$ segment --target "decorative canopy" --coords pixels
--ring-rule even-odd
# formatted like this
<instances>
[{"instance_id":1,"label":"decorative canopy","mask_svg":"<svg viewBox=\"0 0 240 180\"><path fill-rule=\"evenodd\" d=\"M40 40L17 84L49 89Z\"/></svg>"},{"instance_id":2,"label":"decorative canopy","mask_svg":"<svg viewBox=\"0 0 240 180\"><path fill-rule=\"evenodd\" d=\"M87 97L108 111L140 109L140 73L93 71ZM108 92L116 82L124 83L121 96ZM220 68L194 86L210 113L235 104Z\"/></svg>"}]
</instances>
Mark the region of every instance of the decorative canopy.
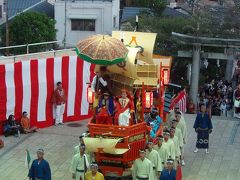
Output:
<instances>
[{"instance_id":1,"label":"decorative canopy","mask_svg":"<svg viewBox=\"0 0 240 180\"><path fill-rule=\"evenodd\" d=\"M95 36L90 36L89 38L79 41L79 42L76 47L76 51L79 57L86 61L87 61L93 64L104 65L111 65L120 63L125 61L125 59L127 56L128 50L123 43L119 40L110 36L106 35L93 35Z\"/></svg>"},{"instance_id":2,"label":"decorative canopy","mask_svg":"<svg viewBox=\"0 0 240 180\"><path fill-rule=\"evenodd\" d=\"M117 75L117 74L122 76L125 77L132 79L137 79L137 75L135 61L137 54L139 50L140 49L136 48L127 47L128 50L128 54L125 61L124 62L113 65L108 66L106 67L108 72L109 72L112 74L114 74L114 77L112 77L112 80L116 80L116 78L119 78L118 81L120 81L122 83L130 83L124 78L122 79L119 77ZM95 68L95 72L99 72L100 70L100 65L96 65Z\"/></svg>"}]
</instances>

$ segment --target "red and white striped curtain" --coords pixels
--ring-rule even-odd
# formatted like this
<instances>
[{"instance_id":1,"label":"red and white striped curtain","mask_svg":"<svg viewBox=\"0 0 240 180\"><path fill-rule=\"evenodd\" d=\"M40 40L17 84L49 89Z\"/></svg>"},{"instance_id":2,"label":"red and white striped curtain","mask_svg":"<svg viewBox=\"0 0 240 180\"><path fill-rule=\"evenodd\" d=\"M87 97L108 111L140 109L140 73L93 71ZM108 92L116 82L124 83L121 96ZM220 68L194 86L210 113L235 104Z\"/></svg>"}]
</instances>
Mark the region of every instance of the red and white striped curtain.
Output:
<instances>
[{"instance_id":1,"label":"red and white striped curtain","mask_svg":"<svg viewBox=\"0 0 240 180\"><path fill-rule=\"evenodd\" d=\"M14 114L16 119L20 119L23 111L27 111L30 116L31 125L42 127L46 127L53 124L54 114L54 109L50 99L58 81L61 81L67 97L67 101L64 116L64 122L83 119L89 117L89 105L87 101L87 83L91 80L95 66L82 60L76 56L65 56L61 57L43 59L38 59L13 63L9 64L0 65L0 122L6 120L10 114Z\"/></svg>"},{"instance_id":2,"label":"red and white striped curtain","mask_svg":"<svg viewBox=\"0 0 240 180\"><path fill-rule=\"evenodd\" d=\"M187 91L183 90L176 96L178 97L176 97L171 101L170 110L173 109L176 104L179 105L179 108L181 112L186 113L187 109L187 99L186 92Z\"/></svg>"}]
</instances>

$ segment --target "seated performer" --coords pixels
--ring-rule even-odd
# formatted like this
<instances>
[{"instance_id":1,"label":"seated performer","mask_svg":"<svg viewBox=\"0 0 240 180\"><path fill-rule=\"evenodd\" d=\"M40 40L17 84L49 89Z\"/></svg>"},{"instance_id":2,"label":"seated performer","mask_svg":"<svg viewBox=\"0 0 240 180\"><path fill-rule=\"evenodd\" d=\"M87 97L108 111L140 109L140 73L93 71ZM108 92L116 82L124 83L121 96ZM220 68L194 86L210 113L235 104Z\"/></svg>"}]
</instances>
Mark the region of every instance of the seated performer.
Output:
<instances>
[{"instance_id":1,"label":"seated performer","mask_svg":"<svg viewBox=\"0 0 240 180\"><path fill-rule=\"evenodd\" d=\"M131 114L129 114L134 112L134 105L131 96L127 90L124 89L120 92L122 93L120 98L116 101L116 111L115 115L114 120L115 125L124 126L129 126L130 124L129 119L131 118Z\"/></svg>"},{"instance_id":2,"label":"seated performer","mask_svg":"<svg viewBox=\"0 0 240 180\"><path fill-rule=\"evenodd\" d=\"M98 104L99 96L104 93L107 92L111 92L111 84L109 76L107 73L107 67L105 66L101 66L99 70L94 77L92 82L91 85L92 92L94 93L94 100L93 107L94 109L97 108Z\"/></svg>"},{"instance_id":3,"label":"seated performer","mask_svg":"<svg viewBox=\"0 0 240 180\"><path fill-rule=\"evenodd\" d=\"M105 92L101 98L100 98L96 114L97 114L96 117L96 122L100 124L112 124L112 118L114 111L114 105L113 100L109 93Z\"/></svg>"},{"instance_id":4,"label":"seated performer","mask_svg":"<svg viewBox=\"0 0 240 180\"><path fill-rule=\"evenodd\" d=\"M157 109L155 108L153 108L150 113L150 115L146 121L148 126L151 126L151 129L150 134L151 138L155 138L157 134L156 134L162 122L162 120L159 115L158 116Z\"/></svg>"},{"instance_id":5,"label":"seated performer","mask_svg":"<svg viewBox=\"0 0 240 180\"><path fill-rule=\"evenodd\" d=\"M37 127L34 127L30 128L30 119L28 118L28 114L25 110L22 114L21 122L20 122L23 129L24 134L25 133L29 133L36 132Z\"/></svg>"},{"instance_id":6,"label":"seated performer","mask_svg":"<svg viewBox=\"0 0 240 180\"><path fill-rule=\"evenodd\" d=\"M5 137L12 135L17 136L15 137L20 137L21 126L15 121L14 115L10 114L12 115L9 115L7 122L4 126L4 133Z\"/></svg>"}]
</instances>

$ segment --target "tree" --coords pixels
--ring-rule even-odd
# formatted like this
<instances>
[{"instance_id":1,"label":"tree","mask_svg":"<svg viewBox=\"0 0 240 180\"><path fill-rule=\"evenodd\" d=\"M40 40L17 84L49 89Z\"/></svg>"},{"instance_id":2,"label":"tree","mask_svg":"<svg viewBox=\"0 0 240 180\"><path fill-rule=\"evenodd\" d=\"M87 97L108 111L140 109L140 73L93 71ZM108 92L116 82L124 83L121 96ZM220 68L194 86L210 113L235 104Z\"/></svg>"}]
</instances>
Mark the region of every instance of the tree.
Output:
<instances>
[{"instance_id":1,"label":"tree","mask_svg":"<svg viewBox=\"0 0 240 180\"><path fill-rule=\"evenodd\" d=\"M200 10L194 14L193 13L192 19L192 23L184 27L184 34L201 37L207 37L232 39L239 38L240 34L240 12L235 8L220 8L216 7L214 8L207 8Z\"/></svg>"},{"instance_id":2,"label":"tree","mask_svg":"<svg viewBox=\"0 0 240 180\"><path fill-rule=\"evenodd\" d=\"M9 31L10 46L17 45L36 43L51 41L55 41L56 37L55 20L51 19L44 14L35 12L25 12L27 13L22 13L14 18L10 23L9 30ZM39 46L35 46L31 47L30 52L38 52L44 50L46 50L46 45L43 45ZM12 53L26 53L26 48L20 48L12 50ZM2 35L2 39L5 39L5 32L3 32Z\"/></svg>"},{"instance_id":3,"label":"tree","mask_svg":"<svg viewBox=\"0 0 240 180\"><path fill-rule=\"evenodd\" d=\"M184 33L185 34L191 35L194 36L203 36L212 37L214 33L212 32L216 31L213 29L213 19L209 13L204 11L194 13L191 19L191 23L190 23L183 27Z\"/></svg>"},{"instance_id":4,"label":"tree","mask_svg":"<svg viewBox=\"0 0 240 180\"><path fill-rule=\"evenodd\" d=\"M152 32L157 33L157 37L154 49L154 53L164 55L168 55L175 56L178 50L187 50L192 51L192 45L183 45L177 38L173 37L171 33L174 32L200 37L227 38L231 38L235 39L240 37L240 14L239 10L235 9L218 8L212 8L200 9L194 12L192 16L188 18L174 17L168 17L152 15L151 13L145 14L140 15L139 24L139 31L146 32ZM184 74L186 71L186 67L190 60L183 59L178 61L173 61L172 72L174 75L172 80L177 83L177 79L181 77L185 80ZM219 72L211 69L216 68L216 62L212 63L208 63L210 68L201 70L204 75L202 79L209 73L209 77ZM217 52L221 53L224 52L224 48L218 47L202 47L203 52ZM122 29L132 31L134 26L134 20L128 21L128 29ZM221 67L225 67L225 64L221 63Z\"/></svg>"},{"instance_id":5,"label":"tree","mask_svg":"<svg viewBox=\"0 0 240 180\"><path fill-rule=\"evenodd\" d=\"M234 2L237 8L240 8L240 0L234 0Z\"/></svg>"},{"instance_id":6,"label":"tree","mask_svg":"<svg viewBox=\"0 0 240 180\"><path fill-rule=\"evenodd\" d=\"M149 0L133 0L133 4L134 6L145 7L149 7L150 3Z\"/></svg>"},{"instance_id":7,"label":"tree","mask_svg":"<svg viewBox=\"0 0 240 180\"><path fill-rule=\"evenodd\" d=\"M231 38L235 39L235 38L239 39L240 35L240 13L239 9L235 8L230 8L232 9L228 9L223 18L223 24L222 22L220 27L219 25L218 32L219 36L223 37L224 38Z\"/></svg>"},{"instance_id":8,"label":"tree","mask_svg":"<svg viewBox=\"0 0 240 180\"><path fill-rule=\"evenodd\" d=\"M145 14L141 14L143 15L140 15L139 23L139 27L138 31L143 32L152 32L157 33L157 37L154 50L155 52L156 53L164 55L170 55L175 54L179 46L183 47L183 45L179 43L176 42L179 41L170 34L173 32L185 33L184 27L188 25L191 25L192 21L193 20L179 17L174 18L164 17L153 16ZM131 19L130 21L123 26L122 25L122 30L133 31L134 29L134 23L135 25L134 19Z\"/></svg>"},{"instance_id":9,"label":"tree","mask_svg":"<svg viewBox=\"0 0 240 180\"><path fill-rule=\"evenodd\" d=\"M134 3L134 6L136 6L148 8L152 10L154 14L154 15L158 16L162 16L161 15L163 11L167 5L167 0L136 0L132 3Z\"/></svg>"},{"instance_id":10,"label":"tree","mask_svg":"<svg viewBox=\"0 0 240 180\"><path fill-rule=\"evenodd\" d=\"M167 3L167 0L152 0L152 8L154 12L157 16L161 16L161 15L163 11L166 7Z\"/></svg>"}]
</instances>

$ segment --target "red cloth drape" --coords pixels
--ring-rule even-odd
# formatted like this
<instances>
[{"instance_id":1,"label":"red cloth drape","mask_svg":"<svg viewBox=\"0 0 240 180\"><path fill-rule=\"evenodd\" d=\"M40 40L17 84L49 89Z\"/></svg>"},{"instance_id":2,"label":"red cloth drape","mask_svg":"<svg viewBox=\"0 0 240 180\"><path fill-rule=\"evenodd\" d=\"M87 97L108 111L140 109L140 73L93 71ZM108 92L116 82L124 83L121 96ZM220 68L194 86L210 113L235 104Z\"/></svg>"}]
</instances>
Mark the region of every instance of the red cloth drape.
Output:
<instances>
[{"instance_id":1,"label":"red cloth drape","mask_svg":"<svg viewBox=\"0 0 240 180\"><path fill-rule=\"evenodd\" d=\"M182 180L182 170L181 165L178 165L177 169L176 180Z\"/></svg>"}]
</instances>

